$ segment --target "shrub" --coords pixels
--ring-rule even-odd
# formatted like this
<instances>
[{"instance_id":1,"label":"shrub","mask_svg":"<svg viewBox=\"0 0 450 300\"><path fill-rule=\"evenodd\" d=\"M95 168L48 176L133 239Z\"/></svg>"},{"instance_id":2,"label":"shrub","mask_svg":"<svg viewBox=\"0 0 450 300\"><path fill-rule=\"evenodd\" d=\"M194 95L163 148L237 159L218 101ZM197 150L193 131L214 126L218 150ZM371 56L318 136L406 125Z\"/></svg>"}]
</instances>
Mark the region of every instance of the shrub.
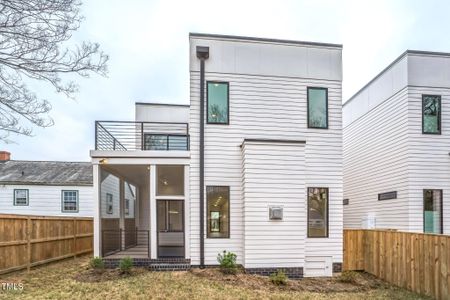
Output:
<instances>
[{"instance_id":1,"label":"shrub","mask_svg":"<svg viewBox=\"0 0 450 300\"><path fill-rule=\"evenodd\" d=\"M236 274L238 269L237 266L236 261L237 255L231 252L223 251L223 254L218 253L217 259L220 265L220 269L223 273L228 274Z\"/></svg>"},{"instance_id":2,"label":"shrub","mask_svg":"<svg viewBox=\"0 0 450 300\"><path fill-rule=\"evenodd\" d=\"M345 283L355 283L356 281L356 279L357 273L353 271L343 271L339 277L338 276L338 281Z\"/></svg>"},{"instance_id":3,"label":"shrub","mask_svg":"<svg viewBox=\"0 0 450 300\"><path fill-rule=\"evenodd\" d=\"M93 269L97 270L101 270L105 267L103 259L100 257L93 257L90 261L90 265Z\"/></svg>"},{"instance_id":4,"label":"shrub","mask_svg":"<svg viewBox=\"0 0 450 300\"><path fill-rule=\"evenodd\" d=\"M285 273L281 270L277 270L277 272L270 275L270 279L273 284L278 285L286 285L288 279Z\"/></svg>"},{"instance_id":5,"label":"shrub","mask_svg":"<svg viewBox=\"0 0 450 300\"><path fill-rule=\"evenodd\" d=\"M133 267L133 262L132 258L128 257L124 257L126 258L122 258L119 263L119 268L121 272L121 273L125 274L129 274L131 271L132 265Z\"/></svg>"}]
</instances>

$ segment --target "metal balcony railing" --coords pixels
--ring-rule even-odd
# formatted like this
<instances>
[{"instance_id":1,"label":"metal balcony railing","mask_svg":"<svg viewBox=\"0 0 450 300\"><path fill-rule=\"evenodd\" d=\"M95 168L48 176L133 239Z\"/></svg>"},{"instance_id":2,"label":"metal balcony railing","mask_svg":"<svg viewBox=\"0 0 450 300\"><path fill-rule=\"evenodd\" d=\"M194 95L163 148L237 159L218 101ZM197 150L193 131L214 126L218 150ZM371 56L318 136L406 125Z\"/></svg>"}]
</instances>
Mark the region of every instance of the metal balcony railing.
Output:
<instances>
[{"instance_id":1,"label":"metal balcony railing","mask_svg":"<svg viewBox=\"0 0 450 300\"><path fill-rule=\"evenodd\" d=\"M122 121L95 121L95 150L131 151L134 150L179 150L184 151L189 150L189 125L186 123L147 122Z\"/></svg>"}]
</instances>

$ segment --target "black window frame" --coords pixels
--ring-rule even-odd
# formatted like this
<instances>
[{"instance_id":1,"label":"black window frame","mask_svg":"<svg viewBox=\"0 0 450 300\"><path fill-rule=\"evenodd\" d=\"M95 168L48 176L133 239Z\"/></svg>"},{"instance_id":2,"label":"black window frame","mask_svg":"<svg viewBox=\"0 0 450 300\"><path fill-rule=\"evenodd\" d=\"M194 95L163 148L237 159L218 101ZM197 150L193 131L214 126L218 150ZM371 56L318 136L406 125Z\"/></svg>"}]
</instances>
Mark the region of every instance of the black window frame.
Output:
<instances>
[{"instance_id":1,"label":"black window frame","mask_svg":"<svg viewBox=\"0 0 450 300\"><path fill-rule=\"evenodd\" d=\"M442 99L441 95L423 94L422 95L422 134L439 135L443 134L442 133L442 117L441 119L442 111ZM438 97L439 106L438 121L438 132L425 132L424 123L424 117L425 101L425 97Z\"/></svg>"},{"instance_id":2,"label":"black window frame","mask_svg":"<svg viewBox=\"0 0 450 300\"><path fill-rule=\"evenodd\" d=\"M307 202L307 217L306 222L307 220L307 238L314 238L312 239L321 238L329 238L329 204L330 200L329 195L329 187L317 187L313 186L315 187L307 187L307 196L306 194ZM309 229L309 189L316 189L314 188L321 189L326 189L327 199L327 203L326 223L326 236L310 236Z\"/></svg>"},{"instance_id":3,"label":"black window frame","mask_svg":"<svg viewBox=\"0 0 450 300\"><path fill-rule=\"evenodd\" d=\"M79 190L61 190L61 212L66 213L78 213L79 211ZM76 194L76 210L65 210L64 207L64 193L66 193L67 192L75 192Z\"/></svg>"},{"instance_id":4,"label":"black window frame","mask_svg":"<svg viewBox=\"0 0 450 300\"><path fill-rule=\"evenodd\" d=\"M329 129L329 109L328 92L328 88L324 87L307 86L307 128L314 129L325 129L323 130ZM326 127L320 127L310 126L310 116L309 103L310 101L309 92L311 89L316 90L325 90L326 94Z\"/></svg>"},{"instance_id":5,"label":"black window frame","mask_svg":"<svg viewBox=\"0 0 450 300\"><path fill-rule=\"evenodd\" d=\"M209 185L205 187L206 197L206 223L205 221L206 229L206 237L209 239L230 239L231 233L231 229L230 231L231 225L231 220L230 209L231 205L230 190L230 186L216 185ZM227 211L228 217L228 225L227 236L219 237L210 236L210 230L208 230L209 219L209 212L208 193L208 188L227 188L228 200L228 213Z\"/></svg>"},{"instance_id":6,"label":"black window frame","mask_svg":"<svg viewBox=\"0 0 450 300\"><path fill-rule=\"evenodd\" d=\"M14 189L13 192L13 205L16 206L29 206L29 189ZM16 191L19 191L22 190L26 191L26 204L17 204L16 199Z\"/></svg>"},{"instance_id":7,"label":"black window frame","mask_svg":"<svg viewBox=\"0 0 450 300\"><path fill-rule=\"evenodd\" d=\"M344 206L349 205L349 198L344 198L343 200L343 204Z\"/></svg>"},{"instance_id":8,"label":"black window frame","mask_svg":"<svg viewBox=\"0 0 450 300\"><path fill-rule=\"evenodd\" d=\"M206 122L207 124L216 125L229 125L230 123L230 86L229 82L223 81L206 81ZM209 86L210 82L212 84L226 84L227 86L227 119L226 123L216 122L210 122L209 119Z\"/></svg>"},{"instance_id":9,"label":"black window frame","mask_svg":"<svg viewBox=\"0 0 450 300\"><path fill-rule=\"evenodd\" d=\"M427 233L429 234L443 234L443 210L443 189L423 189L423 229L423 233L426 233L425 230L425 195L426 191L440 191L440 233Z\"/></svg>"}]
</instances>

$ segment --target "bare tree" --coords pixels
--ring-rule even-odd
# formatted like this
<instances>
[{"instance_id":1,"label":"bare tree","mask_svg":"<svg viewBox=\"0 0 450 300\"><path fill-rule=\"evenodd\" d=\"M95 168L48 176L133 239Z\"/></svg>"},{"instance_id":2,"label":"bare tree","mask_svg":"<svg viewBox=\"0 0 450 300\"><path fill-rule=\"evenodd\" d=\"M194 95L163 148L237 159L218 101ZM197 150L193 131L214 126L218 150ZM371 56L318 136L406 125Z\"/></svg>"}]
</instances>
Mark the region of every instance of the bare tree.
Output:
<instances>
[{"instance_id":1,"label":"bare tree","mask_svg":"<svg viewBox=\"0 0 450 300\"><path fill-rule=\"evenodd\" d=\"M79 27L83 19L80 14L81 0L0 0L0 140L10 143L9 135L13 133L21 135L31 135L33 126L46 127L53 125L53 121L48 113L51 109L51 105L47 100L38 98L35 92L28 88L26 82L33 80L45 82L55 88L56 92L62 93L71 99L78 90L78 86L73 80L61 77L70 74L77 74L83 77L88 77L92 72L106 76L108 56L101 51L97 43L83 42L79 45L70 46L69 41L73 34Z\"/></svg>"}]
</instances>

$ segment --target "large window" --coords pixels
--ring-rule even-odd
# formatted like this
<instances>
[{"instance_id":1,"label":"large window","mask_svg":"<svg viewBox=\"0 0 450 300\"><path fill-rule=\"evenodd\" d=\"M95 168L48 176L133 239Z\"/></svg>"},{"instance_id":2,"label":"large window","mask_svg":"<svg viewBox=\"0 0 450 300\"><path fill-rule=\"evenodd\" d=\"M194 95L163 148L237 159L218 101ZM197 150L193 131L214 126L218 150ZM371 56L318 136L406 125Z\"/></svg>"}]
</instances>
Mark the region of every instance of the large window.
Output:
<instances>
[{"instance_id":1,"label":"large window","mask_svg":"<svg viewBox=\"0 0 450 300\"><path fill-rule=\"evenodd\" d=\"M28 206L29 204L29 194L28 189L15 189L14 192L14 205L17 206Z\"/></svg>"},{"instance_id":2,"label":"large window","mask_svg":"<svg viewBox=\"0 0 450 300\"><path fill-rule=\"evenodd\" d=\"M328 188L310 187L308 190L308 237L328 237Z\"/></svg>"},{"instance_id":3,"label":"large window","mask_svg":"<svg viewBox=\"0 0 450 300\"><path fill-rule=\"evenodd\" d=\"M229 214L230 210L229 201L230 203L229 194L229 186L206 186L207 198L207 238L229 238L230 234L230 218Z\"/></svg>"},{"instance_id":4,"label":"large window","mask_svg":"<svg viewBox=\"0 0 450 300\"><path fill-rule=\"evenodd\" d=\"M441 134L441 97L436 95L422 95L422 129L423 133L428 134Z\"/></svg>"},{"instance_id":5,"label":"large window","mask_svg":"<svg viewBox=\"0 0 450 300\"><path fill-rule=\"evenodd\" d=\"M214 124L229 124L229 82L207 82L207 123Z\"/></svg>"},{"instance_id":6,"label":"large window","mask_svg":"<svg viewBox=\"0 0 450 300\"><path fill-rule=\"evenodd\" d=\"M443 230L442 231L443 220L442 211L443 213L442 204L442 190L434 190L428 189L424 191L424 233L435 233L442 234Z\"/></svg>"},{"instance_id":7,"label":"large window","mask_svg":"<svg viewBox=\"0 0 450 300\"><path fill-rule=\"evenodd\" d=\"M62 192L62 211L65 212L78 212L78 191L74 190L65 190L63 191Z\"/></svg>"},{"instance_id":8,"label":"large window","mask_svg":"<svg viewBox=\"0 0 450 300\"><path fill-rule=\"evenodd\" d=\"M325 88L311 87L307 87L307 95L308 117L308 128L313 128L328 129L328 90Z\"/></svg>"},{"instance_id":9,"label":"large window","mask_svg":"<svg viewBox=\"0 0 450 300\"><path fill-rule=\"evenodd\" d=\"M158 165L157 168L157 185L156 196L184 196L184 165Z\"/></svg>"}]
</instances>

